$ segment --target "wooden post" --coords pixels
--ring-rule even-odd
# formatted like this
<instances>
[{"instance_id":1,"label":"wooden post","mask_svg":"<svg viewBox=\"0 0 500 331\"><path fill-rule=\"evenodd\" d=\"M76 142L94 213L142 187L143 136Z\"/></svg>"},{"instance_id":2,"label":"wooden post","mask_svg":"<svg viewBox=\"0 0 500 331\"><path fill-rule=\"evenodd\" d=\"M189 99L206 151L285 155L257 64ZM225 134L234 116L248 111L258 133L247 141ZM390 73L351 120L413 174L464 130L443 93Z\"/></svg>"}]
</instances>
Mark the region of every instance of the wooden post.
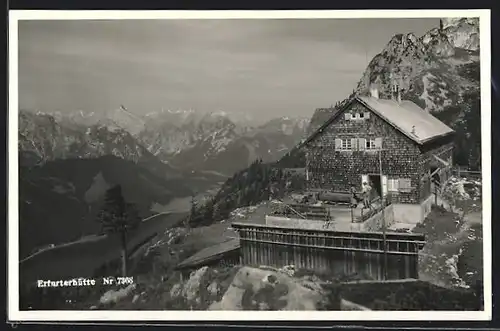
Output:
<instances>
[{"instance_id":1,"label":"wooden post","mask_svg":"<svg viewBox=\"0 0 500 331\"><path fill-rule=\"evenodd\" d=\"M351 205L350 211L351 217L351 223L354 223L354 214L352 204Z\"/></svg>"},{"instance_id":2,"label":"wooden post","mask_svg":"<svg viewBox=\"0 0 500 331\"><path fill-rule=\"evenodd\" d=\"M386 231L385 206L384 207L385 202L385 195L383 191L383 187L382 183L383 179L382 162L382 148L381 146L378 154L379 158L380 185L381 183L381 202L382 208L381 215L383 226L382 224L383 235L383 239L384 269L384 279L387 280L387 252Z\"/></svg>"},{"instance_id":3,"label":"wooden post","mask_svg":"<svg viewBox=\"0 0 500 331\"><path fill-rule=\"evenodd\" d=\"M434 182L435 203L436 207L438 204L438 193L437 184L438 183Z\"/></svg>"}]
</instances>

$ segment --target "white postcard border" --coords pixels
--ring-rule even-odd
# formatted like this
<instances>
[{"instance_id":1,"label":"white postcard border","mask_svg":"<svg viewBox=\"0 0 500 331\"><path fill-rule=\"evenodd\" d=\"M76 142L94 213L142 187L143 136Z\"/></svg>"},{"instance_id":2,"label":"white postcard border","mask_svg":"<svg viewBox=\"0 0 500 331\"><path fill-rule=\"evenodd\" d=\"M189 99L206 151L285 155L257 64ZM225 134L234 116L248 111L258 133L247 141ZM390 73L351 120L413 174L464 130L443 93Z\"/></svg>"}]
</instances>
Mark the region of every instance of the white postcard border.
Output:
<instances>
[{"instance_id":1,"label":"white postcard border","mask_svg":"<svg viewBox=\"0 0 500 331\"><path fill-rule=\"evenodd\" d=\"M483 199L483 258L484 278L484 311L465 312L461 311L298 311L291 312L281 311L101 311L19 311L19 274L18 179L18 32L17 28L19 20L68 20L179 19L278 19L365 18L480 17L480 55L482 150L483 178L482 189L483 197L491 197L491 152L491 39L490 10L476 10L311 10L277 11L173 11L63 11L17 10L9 11L9 35L8 39L9 75L8 149L9 153L8 174L9 181L8 198L8 320L30 322L61 321L254 321L263 320L283 321L314 320L349 321L370 320L387 321L492 320L491 249L491 199Z\"/></svg>"}]
</instances>

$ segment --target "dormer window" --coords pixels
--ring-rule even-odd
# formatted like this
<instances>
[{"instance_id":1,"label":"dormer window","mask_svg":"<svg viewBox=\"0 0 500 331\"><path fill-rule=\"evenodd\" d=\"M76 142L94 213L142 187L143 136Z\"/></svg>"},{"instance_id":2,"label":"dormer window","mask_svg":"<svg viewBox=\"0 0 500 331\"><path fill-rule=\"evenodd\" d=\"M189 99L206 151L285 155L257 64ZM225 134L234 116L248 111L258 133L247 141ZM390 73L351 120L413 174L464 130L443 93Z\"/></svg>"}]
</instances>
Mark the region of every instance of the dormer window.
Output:
<instances>
[{"instance_id":1,"label":"dormer window","mask_svg":"<svg viewBox=\"0 0 500 331\"><path fill-rule=\"evenodd\" d=\"M346 113L345 115L345 119L348 120L361 120L368 119L369 117L369 112L354 112L352 113Z\"/></svg>"}]
</instances>

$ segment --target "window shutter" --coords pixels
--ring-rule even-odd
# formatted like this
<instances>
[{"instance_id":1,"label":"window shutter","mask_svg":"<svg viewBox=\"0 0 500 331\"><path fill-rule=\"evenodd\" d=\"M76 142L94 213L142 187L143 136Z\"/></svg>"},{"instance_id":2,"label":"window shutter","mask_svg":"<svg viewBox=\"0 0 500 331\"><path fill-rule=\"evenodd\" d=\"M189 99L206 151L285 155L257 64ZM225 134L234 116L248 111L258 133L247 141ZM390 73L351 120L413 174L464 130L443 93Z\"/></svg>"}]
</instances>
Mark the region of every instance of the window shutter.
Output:
<instances>
[{"instance_id":1,"label":"window shutter","mask_svg":"<svg viewBox=\"0 0 500 331\"><path fill-rule=\"evenodd\" d=\"M341 148L342 140L340 139L335 139L335 150L340 150Z\"/></svg>"},{"instance_id":2,"label":"window shutter","mask_svg":"<svg viewBox=\"0 0 500 331\"><path fill-rule=\"evenodd\" d=\"M351 149L355 151L355 150L359 149L357 147L357 139L355 138L351 138Z\"/></svg>"},{"instance_id":3,"label":"window shutter","mask_svg":"<svg viewBox=\"0 0 500 331\"><path fill-rule=\"evenodd\" d=\"M376 138L375 141L375 149L382 149L382 138Z\"/></svg>"},{"instance_id":4,"label":"window shutter","mask_svg":"<svg viewBox=\"0 0 500 331\"><path fill-rule=\"evenodd\" d=\"M368 119L370 118L370 112L365 112L364 115L365 118Z\"/></svg>"},{"instance_id":5,"label":"window shutter","mask_svg":"<svg viewBox=\"0 0 500 331\"><path fill-rule=\"evenodd\" d=\"M406 191L411 190L411 180L409 179L399 179L398 186L399 184L399 190Z\"/></svg>"},{"instance_id":6,"label":"window shutter","mask_svg":"<svg viewBox=\"0 0 500 331\"><path fill-rule=\"evenodd\" d=\"M351 114L349 113L345 113L345 120L350 120L351 118Z\"/></svg>"},{"instance_id":7,"label":"window shutter","mask_svg":"<svg viewBox=\"0 0 500 331\"><path fill-rule=\"evenodd\" d=\"M366 139L364 138L359 138L358 141L358 149L361 150L365 150L366 144Z\"/></svg>"},{"instance_id":8,"label":"window shutter","mask_svg":"<svg viewBox=\"0 0 500 331\"><path fill-rule=\"evenodd\" d=\"M398 190L399 192L399 181L397 179L393 179L393 191L397 192Z\"/></svg>"},{"instance_id":9,"label":"window shutter","mask_svg":"<svg viewBox=\"0 0 500 331\"><path fill-rule=\"evenodd\" d=\"M387 176L382 176L382 196L386 196L387 195L388 187L388 181Z\"/></svg>"},{"instance_id":10,"label":"window shutter","mask_svg":"<svg viewBox=\"0 0 500 331\"><path fill-rule=\"evenodd\" d=\"M395 180L393 179L389 179L388 182L388 191L391 192L395 191L395 182L394 184Z\"/></svg>"}]
</instances>

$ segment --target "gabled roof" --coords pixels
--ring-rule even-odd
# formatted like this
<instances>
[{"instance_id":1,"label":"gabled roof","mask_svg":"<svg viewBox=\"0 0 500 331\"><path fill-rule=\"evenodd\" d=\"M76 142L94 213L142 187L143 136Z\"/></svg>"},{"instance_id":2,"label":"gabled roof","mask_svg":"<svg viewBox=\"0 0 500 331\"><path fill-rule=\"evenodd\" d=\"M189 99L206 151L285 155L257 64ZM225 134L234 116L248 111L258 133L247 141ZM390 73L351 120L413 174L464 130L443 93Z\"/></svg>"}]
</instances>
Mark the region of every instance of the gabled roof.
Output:
<instances>
[{"instance_id":1,"label":"gabled roof","mask_svg":"<svg viewBox=\"0 0 500 331\"><path fill-rule=\"evenodd\" d=\"M361 96L356 98L362 103L415 142L421 145L434 139L440 137L450 134L454 132L451 128L432 115L427 111L421 108L413 102L406 100L399 103L393 100L381 99L365 96Z\"/></svg>"},{"instance_id":2,"label":"gabled roof","mask_svg":"<svg viewBox=\"0 0 500 331\"><path fill-rule=\"evenodd\" d=\"M445 136L454 133L452 129L435 117L414 103L406 100L399 103L393 100L385 99L380 99L368 96L357 96L352 100L356 100L368 108L417 144L422 145L439 137ZM327 121L304 142L305 145L313 139L335 120L338 115L352 103L351 101L333 114L331 118Z\"/></svg>"},{"instance_id":3,"label":"gabled roof","mask_svg":"<svg viewBox=\"0 0 500 331\"><path fill-rule=\"evenodd\" d=\"M312 140L319 134L323 132L323 130L327 127L336 119L337 115L341 113L344 109L351 105L355 98L354 98L349 101L342 107L334 109L329 118L303 142L298 146L301 147L305 145Z\"/></svg>"}]
</instances>

